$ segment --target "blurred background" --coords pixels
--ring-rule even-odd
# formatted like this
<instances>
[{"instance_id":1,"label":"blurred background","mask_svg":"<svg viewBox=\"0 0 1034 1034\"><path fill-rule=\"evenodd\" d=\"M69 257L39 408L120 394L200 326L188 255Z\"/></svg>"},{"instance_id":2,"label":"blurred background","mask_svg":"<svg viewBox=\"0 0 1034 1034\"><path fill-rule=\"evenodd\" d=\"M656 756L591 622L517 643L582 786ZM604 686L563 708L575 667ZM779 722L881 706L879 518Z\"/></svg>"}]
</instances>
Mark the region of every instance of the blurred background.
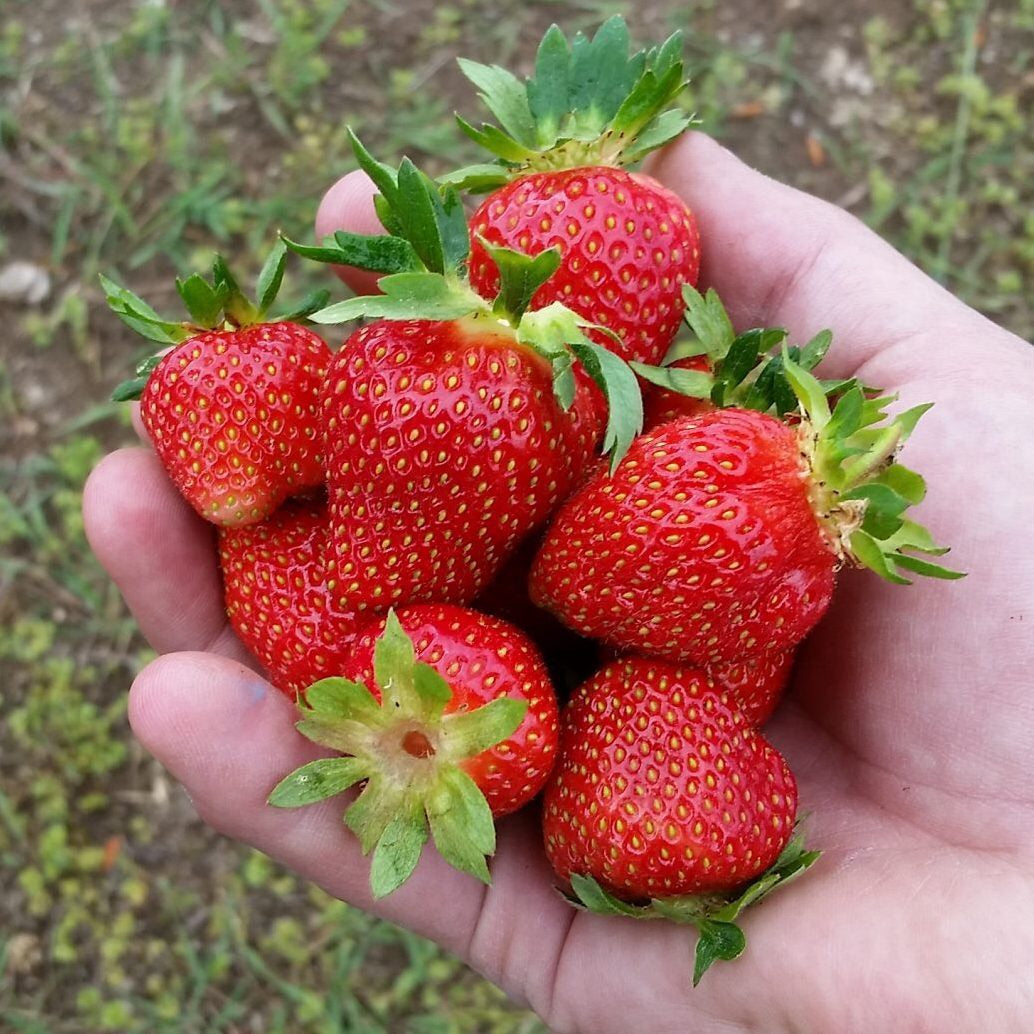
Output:
<instances>
[{"instance_id":1,"label":"blurred background","mask_svg":"<svg viewBox=\"0 0 1034 1034\"><path fill-rule=\"evenodd\" d=\"M1034 0L988 3L971 0L705 0L643 4L533 0L0 0L0 484L0 1032L67 1032L532 1032L544 1028L501 994L430 944L328 899L259 856L206 831L175 784L132 742L125 717L125 690L149 654L115 591L91 558L83 537L78 498L86 473L106 450L132 440L125 413L105 399L148 348L105 310L96 273L109 272L170 316L180 312L172 276L207 266L218 248L250 282L276 229L307 238L321 191L352 164L344 127L352 124L380 157L393 163L405 152L434 172L475 157L452 122L452 111L480 114L454 63L457 54L527 70L538 39L550 22L588 30L620 10L643 43L684 29L693 86L685 101L709 130L762 170L848 207L969 302L1028 339L1034 332ZM321 273L292 264L286 295L295 298L319 283Z\"/></svg>"}]
</instances>

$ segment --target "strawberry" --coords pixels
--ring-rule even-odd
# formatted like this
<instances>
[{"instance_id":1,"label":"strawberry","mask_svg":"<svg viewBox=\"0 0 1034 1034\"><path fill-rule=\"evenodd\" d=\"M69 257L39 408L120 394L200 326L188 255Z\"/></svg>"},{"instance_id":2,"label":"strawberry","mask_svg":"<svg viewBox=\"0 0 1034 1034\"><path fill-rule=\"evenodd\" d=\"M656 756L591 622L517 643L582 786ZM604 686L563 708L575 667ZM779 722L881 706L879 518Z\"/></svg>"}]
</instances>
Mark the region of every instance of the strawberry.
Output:
<instances>
[{"instance_id":1,"label":"strawberry","mask_svg":"<svg viewBox=\"0 0 1034 1034\"><path fill-rule=\"evenodd\" d=\"M793 848L787 857L797 811L797 784L784 758L747 721L726 692L719 691L704 672L652 659L632 657L609 663L576 691L563 714L559 757L543 801L543 829L546 855L561 881L570 885L582 904L594 910L646 917L654 914L696 923L701 929L704 954L728 944L730 930L713 929L715 917L750 890L755 898L810 864L817 857ZM698 967L709 962L698 947ZM645 900L651 905L624 905Z\"/></svg>"},{"instance_id":2,"label":"strawberry","mask_svg":"<svg viewBox=\"0 0 1034 1034\"><path fill-rule=\"evenodd\" d=\"M239 638L269 672L273 685L293 698L316 680L341 673L352 652L352 641L358 622L354 611L339 608L331 588L335 576L325 499L290 500L266 520L240 528L222 528L219 533L219 555L228 617Z\"/></svg>"},{"instance_id":3,"label":"strawberry","mask_svg":"<svg viewBox=\"0 0 1034 1034\"><path fill-rule=\"evenodd\" d=\"M475 611L446 604L422 604L399 609L396 616L400 626L412 640L417 661L430 665L449 685L453 695L445 709L446 714L472 710L503 695L527 703L527 710L519 727L510 737L462 763L460 767L473 778L483 793L495 818L517 811L543 788L555 760L558 736L557 700L543 661L533 641L511 624ZM372 685L376 642L384 633L386 618L367 624L358 634L340 674L356 682Z\"/></svg>"},{"instance_id":4,"label":"strawberry","mask_svg":"<svg viewBox=\"0 0 1034 1034\"><path fill-rule=\"evenodd\" d=\"M355 140L356 154L381 191L379 210L390 235L368 239L340 233L320 249L291 244L299 253L320 260L387 271L380 281L382 295L353 299L313 314L314 322L340 322L361 315L382 317L353 333L331 363L321 404L332 532L342 604L374 610L426 600L467 603L484 587L517 544L544 521L588 469L602 430L598 407L601 390L610 402L604 450L622 452L641 424L641 398L633 372L607 350L588 341L577 317L559 305L528 314L529 297L556 269L558 254L547 251L532 258L502 249L492 251L501 272L501 293L492 305L475 293L461 275L470 246L463 210L454 191L442 191L405 160L397 172L378 163Z\"/></svg>"},{"instance_id":5,"label":"strawberry","mask_svg":"<svg viewBox=\"0 0 1034 1034\"><path fill-rule=\"evenodd\" d=\"M215 260L212 284L197 274L176 284L192 318L190 323L166 322L143 301L106 278L101 278L110 306L128 325L155 342L173 346L170 352L141 364L139 377L118 387L116 400L141 399L141 418L158 456L176 487L199 515L221 526L242 526L265 518L290 496L322 484L318 395L332 353L316 333L293 321L325 302L324 294L314 295L299 311L277 318L266 317L283 278L286 250L279 242L259 276L257 305L247 302L222 259Z\"/></svg>"},{"instance_id":6,"label":"strawberry","mask_svg":"<svg viewBox=\"0 0 1034 1034\"><path fill-rule=\"evenodd\" d=\"M294 807L319 801L362 783L361 793L345 812L344 823L358 835L363 853L373 852L369 882L376 898L391 893L412 874L430 832L439 854L451 865L489 883L487 858L495 849L494 815L512 811L536 793L548 775L556 746L556 702L544 667L531 642L514 628L470 611L434 605L395 612L360 635L351 671L363 682L342 678L324 679L307 688L297 729L312 740L337 752L306 765L284 778L270 794L271 805ZM403 630L402 621L413 630L413 639Z\"/></svg>"},{"instance_id":7,"label":"strawberry","mask_svg":"<svg viewBox=\"0 0 1034 1034\"><path fill-rule=\"evenodd\" d=\"M708 674L722 691L726 692L739 708L750 725L759 727L765 723L774 711L786 687L794 661L794 649L759 654L746 660L709 668Z\"/></svg>"},{"instance_id":8,"label":"strawberry","mask_svg":"<svg viewBox=\"0 0 1034 1034\"><path fill-rule=\"evenodd\" d=\"M599 638L617 648L708 666L727 663L794 646L815 625L830 603L837 568L844 562L868 567L892 582L907 582L901 571L948 578L960 576L912 553L943 554L925 530L902 514L924 497L923 478L891 459L928 406L919 406L880 426L889 398L867 398L858 386L845 390L831 413L821 383L784 355L783 370L800 396L803 416L795 427L755 410L723 409L668 424L638 438L611 477L601 470L563 505L545 538L531 574L531 596L579 633Z\"/></svg>"},{"instance_id":9,"label":"strawberry","mask_svg":"<svg viewBox=\"0 0 1034 1034\"><path fill-rule=\"evenodd\" d=\"M534 75L524 83L505 70L461 60L460 66L500 125L477 128L460 118L461 129L499 158L495 166L476 166L448 178L471 189L492 190L472 217L471 284L487 298L495 295L500 281L485 245L506 246L529 254L556 246L563 257L558 271L532 298L533 309L559 301L593 323L608 328L619 340L596 339L629 360L658 363L676 333L682 312L681 285L697 281L701 247L695 217L680 198L650 177L624 168L678 135L693 120L676 110L667 110L685 86L678 33L657 49L629 55L629 34L623 19L618 15L603 24L591 42L578 33L570 44L558 26L551 27L540 44Z\"/></svg>"}]
</instances>

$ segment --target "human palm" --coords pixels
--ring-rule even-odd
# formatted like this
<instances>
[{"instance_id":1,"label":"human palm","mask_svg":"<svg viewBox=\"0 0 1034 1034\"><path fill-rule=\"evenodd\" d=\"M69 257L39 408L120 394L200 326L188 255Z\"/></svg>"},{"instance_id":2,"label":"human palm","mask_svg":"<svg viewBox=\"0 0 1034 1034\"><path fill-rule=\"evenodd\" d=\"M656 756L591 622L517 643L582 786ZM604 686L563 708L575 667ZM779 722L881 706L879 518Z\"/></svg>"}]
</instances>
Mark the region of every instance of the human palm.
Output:
<instances>
[{"instance_id":1,"label":"human palm","mask_svg":"<svg viewBox=\"0 0 1034 1034\"><path fill-rule=\"evenodd\" d=\"M180 501L149 450L123 450L104 460L89 482L84 505L90 538L161 657L139 675L131 691L130 714L136 735L186 786L202 816L218 830L258 847L336 895L440 942L535 1010L557 1031L658 1031L1029 1031L1034 1025L1034 679L1034 556L1027 545L1029 514L1034 511L1034 350L950 297L848 215L754 173L706 138L691 135L656 159L651 171L685 196L698 214L705 249L704 280L720 292L738 326L785 325L797 341L829 325L836 337L823 373L853 376L901 395L902 405L936 402L907 445L907 463L927 476L930 492L919 516L939 540L953 544L952 564L970 572L964 582L891 586L867 572L844 572L831 610L804 646L788 698L766 730L798 776L810 844L826 852L812 871L743 917L749 948L739 961L714 967L693 990L691 931L665 923L637 923L576 912L555 893L534 816L520 815L501 823L491 889L450 869L430 850L407 886L375 904L367 891L367 866L334 801L288 813L264 804L277 779L312 757L315 748L293 732L294 708L266 685L225 621L211 531ZM367 186L353 177L334 188L321 206L319 229L372 229Z\"/></svg>"}]
</instances>

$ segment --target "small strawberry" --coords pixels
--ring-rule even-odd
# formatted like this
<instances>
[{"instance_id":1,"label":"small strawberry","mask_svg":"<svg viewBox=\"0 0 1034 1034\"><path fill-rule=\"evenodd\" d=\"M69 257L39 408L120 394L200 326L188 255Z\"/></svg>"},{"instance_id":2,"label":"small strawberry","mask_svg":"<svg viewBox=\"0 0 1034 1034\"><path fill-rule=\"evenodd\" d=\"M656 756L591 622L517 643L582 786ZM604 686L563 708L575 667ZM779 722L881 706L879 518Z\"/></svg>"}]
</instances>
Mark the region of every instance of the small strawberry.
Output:
<instances>
[{"instance_id":1,"label":"small strawberry","mask_svg":"<svg viewBox=\"0 0 1034 1034\"><path fill-rule=\"evenodd\" d=\"M494 296L500 282L486 245L506 246L529 254L556 246L563 257L557 274L534 293L533 309L559 301L590 321L616 332L621 344L598 339L627 360L658 363L677 331L682 311L681 286L697 282L701 245L694 215L680 198L652 178L624 168L680 134L693 120L670 106L685 87L680 36L676 33L662 47L630 55L628 30L621 16L605 22L591 41L579 34L569 43L558 26L550 27L539 48L534 75L524 83L503 69L462 60L460 66L500 125L476 128L460 118L461 129L499 158L496 164L463 170L448 179L471 189L492 190L470 220L476 239L471 254L471 284L486 297Z\"/></svg>"},{"instance_id":2,"label":"small strawberry","mask_svg":"<svg viewBox=\"0 0 1034 1034\"><path fill-rule=\"evenodd\" d=\"M708 674L722 691L728 693L751 725L759 727L765 723L774 711L787 685L793 665L795 652L792 648L760 654L746 660L709 668Z\"/></svg>"},{"instance_id":3,"label":"small strawberry","mask_svg":"<svg viewBox=\"0 0 1034 1034\"><path fill-rule=\"evenodd\" d=\"M102 276L109 305L130 327L156 343L174 346L168 353L141 364L138 378L120 385L113 396L120 401L140 398L142 420L157 454L175 485L199 515L221 526L242 526L265 518L288 497L322 484L317 397L332 353L319 335L293 321L324 303L325 294L312 295L299 311L275 318L267 315L282 282L287 249L279 241L259 276L256 306L245 299L221 258L215 260L212 284L197 274L176 284L192 318L188 323L167 322L135 295Z\"/></svg>"},{"instance_id":4,"label":"small strawberry","mask_svg":"<svg viewBox=\"0 0 1034 1034\"><path fill-rule=\"evenodd\" d=\"M544 799L543 828L546 853L556 873L588 908L642 917L661 916L695 923L701 930L704 959L698 947L698 975L714 957L733 957L743 949L739 929L712 929L717 921L731 927L736 902L751 894L751 901L813 862L816 856L794 848L787 857L797 812L797 786L784 758L750 725L727 694L718 690L704 672L652 659L630 657L610 663L577 690L563 714L559 758ZM731 944L739 950L706 957L708 952ZM622 903L650 901L650 906Z\"/></svg>"},{"instance_id":5,"label":"small strawberry","mask_svg":"<svg viewBox=\"0 0 1034 1034\"><path fill-rule=\"evenodd\" d=\"M302 767L283 779L269 796L271 805L296 808L340 793L358 783L363 789L345 812L344 822L359 838L363 853L373 851L370 879L374 896L383 897L406 881L417 863L429 833L447 863L488 883L490 879L486 859L496 849L493 816L517 809L538 791L549 772L556 746L556 702L543 665L529 639L505 624L459 608L427 606L399 612L417 641L408 637L395 613L361 638L351 670L364 682L334 677L308 687L298 728L308 738L345 756L325 757Z\"/></svg>"},{"instance_id":6,"label":"small strawberry","mask_svg":"<svg viewBox=\"0 0 1034 1034\"><path fill-rule=\"evenodd\" d=\"M472 710L503 695L527 703L527 710L519 728L508 738L460 764L482 790L495 818L517 811L542 789L555 761L558 733L558 716L556 696L542 658L534 642L513 625L476 611L445 604L422 604L400 609L396 615L399 625L413 642L416 660L431 666L449 685L452 693L445 714ZM376 644L386 628L386 618L363 626L340 673L345 677L372 687Z\"/></svg>"},{"instance_id":7,"label":"small strawberry","mask_svg":"<svg viewBox=\"0 0 1034 1034\"><path fill-rule=\"evenodd\" d=\"M316 680L342 673L352 651L352 642L358 621L354 612L339 607L331 588L335 577L326 504L324 499L289 501L264 521L238 528L222 528L219 533L219 555L228 617L239 638L268 671L274 686L293 698Z\"/></svg>"},{"instance_id":8,"label":"small strawberry","mask_svg":"<svg viewBox=\"0 0 1034 1034\"><path fill-rule=\"evenodd\" d=\"M377 162L355 141L357 156L380 190L379 212L390 235L368 239L338 232L324 247L290 246L310 258L389 272L378 281L384 294L349 300L312 315L317 323L341 322L362 315L382 317L356 331L332 360L323 397L324 450L339 590L347 604L376 610L428 600L469 603L521 540L544 521L588 469L603 427L598 408L602 392L610 404L603 449L618 455L641 426L641 397L633 372L606 349L587 341L579 318L559 305L527 314L529 297L555 271L558 255L548 251L533 257L493 248L503 281L498 299L489 304L472 290L462 274L470 243L463 211L454 190L443 191L405 160L397 172Z\"/></svg>"},{"instance_id":9,"label":"small strawberry","mask_svg":"<svg viewBox=\"0 0 1034 1034\"><path fill-rule=\"evenodd\" d=\"M784 355L783 370L800 396L803 416L795 427L755 410L725 409L670 423L639 437L611 476L601 470L563 505L547 534L532 571L531 596L575 630L622 649L711 667L790 647L801 640L825 612L831 597L837 568L845 562L868 567L892 582L907 582L900 571L948 578L960 576L914 554L943 554L924 529L902 515L925 494L923 478L891 460L928 406L919 406L880 426L891 398L867 398L857 385L845 391L831 413L822 384Z\"/></svg>"}]
</instances>

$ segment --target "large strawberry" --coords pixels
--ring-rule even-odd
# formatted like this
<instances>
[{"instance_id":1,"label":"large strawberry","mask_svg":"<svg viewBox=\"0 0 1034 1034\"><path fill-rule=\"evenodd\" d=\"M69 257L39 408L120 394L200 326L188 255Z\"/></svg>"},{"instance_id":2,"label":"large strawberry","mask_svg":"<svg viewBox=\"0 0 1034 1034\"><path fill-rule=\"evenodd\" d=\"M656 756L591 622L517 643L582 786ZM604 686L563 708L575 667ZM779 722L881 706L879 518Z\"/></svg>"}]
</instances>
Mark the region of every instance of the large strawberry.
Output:
<instances>
[{"instance_id":1,"label":"large strawberry","mask_svg":"<svg viewBox=\"0 0 1034 1034\"><path fill-rule=\"evenodd\" d=\"M680 198L650 177L625 168L678 135L692 119L671 106L685 85L679 35L675 35L659 48L630 55L628 29L619 15L604 23L591 41L578 33L570 43L556 25L547 32L539 48L534 75L524 83L502 68L461 60L461 66L500 125L476 128L460 118L462 129L499 158L494 166L476 166L448 178L473 189L492 190L470 220L476 238L471 257L471 283L488 298L496 292L500 280L485 244L504 245L530 254L556 246L563 256L558 273L534 294L533 308L560 301L584 317L617 333L621 343L613 346L624 359L659 363L677 330L682 311L681 285L696 282L701 255L695 217Z\"/></svg>"},{"instance_id":2,"label":"large strawberry","mask_svg":"<svg viewBox=\"0 0 1034 1034\"><path fill-rule=\"evenodd\" d=\"M720 689L729 694L750 724L757 726L763 725L773 713L788 683L796 652L792 649L765 652L744 660L707 669L709 675Z\"/></svg>"},{"instance_id":3,"label":"large strawberry","mask_svg":"<svg viewBox=\"0 0 1034 1034\"><path fill-rule=\"evenodd\" d=\"M343 302L311 316L317 322L341 322L364 314L382 318L355 331L336 355L327 376L322 408L333 540L342 605L376 609L420 601L470 602L521 540L543 522L586 472L601 433L600 390L610 403L604 449L619 455L641 424L641 400L636 379L624 362L586 338L578 317L559 305L527 313L529 298L557 267L558 255L550 250L533 257L493 248L503 278L499 296L490 304L473 291L462 275L469 247L465 216L455 192L440 189L405 160L397 172L374 161L356 141L357 155L381 191L378 209L390 234L372 239L340 233L323 248L290 245L310 257L380 270L382 294Z\"/></svg>"},{"instance_id":4,"label":"large strawberry","mask_svg":"<svg viewBox=\"0 0 1034 1034\"><path fill-rule=\"evenodd\" d=\"M200 515L221 526L240 526L263 519L288 497L322 483L318 396L332 353L319 335L294 321L325 302L325 292L312 296L297 311L272 318L268 313L283 279L286 248L279 241L259 275L256 305L246 300L221 257L214 262L212 283L197 274L176 283L192 319L183 323L167 322L137 296L102 277L110 307L134 330L171 350L140 365L138 378L120 385L115 394L117 400L141 399L141 417L157 454L177 488Z\"/></svg>"},{"instance_id":5,"label":"large strawberry","mask_svg":"<svg viewBox=\"0 0 1034 1034\"><path fill-rule=\"evenodd\" d=\"M669 423L638 438L612 476L601 470L562 507L548 533L532 570L531 596L575 630L623 649L710 666L787 648L800 641L825 612L831 598L836 570L844 562L868 567L892 582L906 582L902 571L945 578L958 576L912 553L943 554L926 531L903 514L925 494L923 478L891 459L928 406L919 406L883 424L889 398L867 398L858 386L845 390L832 414L820 382L785 357L784 369L802 399L803 416L793 427L768 414L742 409L724 409Z\"/></svg>"},{"instance_id":6,"label":"large strawberry","mask_svg":"<svg viewBox=\"0 0 1034 1034\"><path fill-rule=\"evenodd\" d=\"M354 610L343 608L332 588L336 576L325 499L290 500L264 521L242 527L219 529L219 552L228 618L240 639L266 668L274 685L292 698L317 680L342 673L351 655L353 637L358 623Z\"/></svg>"},{"instance_id":7,"label":"large strawberry","mask_svg":"<svg viewBox=\"0 0 1034 1034\"><path fill-rule=\"evenodd\" d=\"M795 846L787 857L797 813L797 785L783 757L750 725L726 692L719 691L703 671L635 656L610 663L578 689L563 714L559 758L544 799L543 828L546 853L557 874L589 908L632 915L657 915L695 923L703 933L697 966L730 954L716 950L735 941L742 951L742 934L732 926L737 900L743 901L750 887L751 901L815 860ZM724 928L713 928L724 912Z\"/></svg>"},{"instance_id":8,"label":"large strawberry","mask_svg":"<svg viewBox=\"0 0 1034 1034\"><path fill-rule=\"evenodd\" d=\"M430 832L438 852L453 866L489 882L486 858L496 848L493 816L511 811L533 797L548 774L556 746L556 704L545 668L529 640L516 629L478 614L450 607L426 607L399 614L416 639L416 646L393 611L376 627L377 639L363 638L352 669L358 681L331 677L308 688L298 728L305 736L337 753L304 766L282 780L270 795L270 804L289 808L325 799L360 783L361 793L345 812L344 823L357 834L364 854L373 851L370 879L374 896L388 895L410 877Z\"/></svg>"}]
</instances>

